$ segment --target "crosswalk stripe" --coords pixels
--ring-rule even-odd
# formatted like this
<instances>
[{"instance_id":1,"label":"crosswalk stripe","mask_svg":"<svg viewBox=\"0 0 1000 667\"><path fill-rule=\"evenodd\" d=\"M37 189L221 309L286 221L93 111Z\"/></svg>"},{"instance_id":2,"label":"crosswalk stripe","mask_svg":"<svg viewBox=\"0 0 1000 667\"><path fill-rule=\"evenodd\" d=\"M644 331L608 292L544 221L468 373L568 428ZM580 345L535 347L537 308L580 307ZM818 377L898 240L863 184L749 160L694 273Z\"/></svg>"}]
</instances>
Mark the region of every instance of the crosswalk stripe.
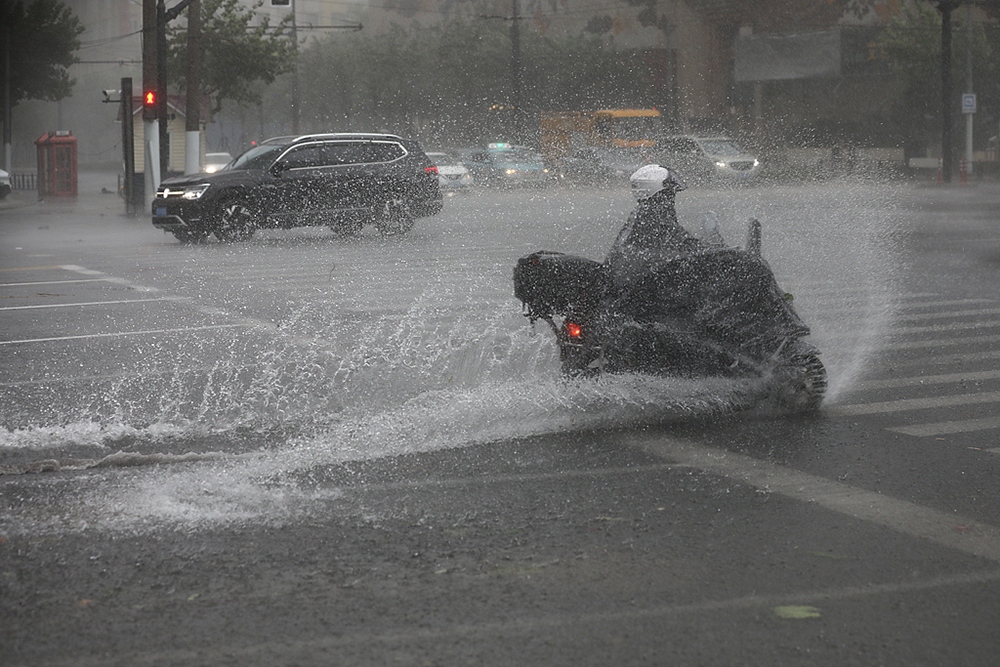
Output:
<instances>
[{"instance_id":1,"label":"crosswalk stripe","mask_svg":"<svg viewBox=\"0 0 1000 667\"><path fill-rule=\"evenodd\" d=\"M965 420L954 420L894 427L887 430L908 435L925 437L979 431L1000 428L1000 417L989 417Z\"/></svg>"},{"instance_id":2,"label":"crosswalk stripe","mask_svg":"<svg viewBox=\"0 0 1000 667\"><path fill-rule=\"evenodd\" d=\"M895 388L913 386L921 386L962 382L968 382L984 380L1000 379L1000 369L987 371L974 371L970 372L912 376L879 380L870 380L861 382L857 387L861 390Z\"/></svg>"},{"instance_id":3,"label":"crosswalk stripe","mask_svg":"<svg viewBox=\"0 0 1000 667\"><path fill-rule=\"evenodd\" d=\"M852 416L878 414L884 414L907 411L1000 402L1000 391L981 393L906 399L858 404L828 406L825 410L827 414L841 416Z\"/></svg>"}]
</instances>

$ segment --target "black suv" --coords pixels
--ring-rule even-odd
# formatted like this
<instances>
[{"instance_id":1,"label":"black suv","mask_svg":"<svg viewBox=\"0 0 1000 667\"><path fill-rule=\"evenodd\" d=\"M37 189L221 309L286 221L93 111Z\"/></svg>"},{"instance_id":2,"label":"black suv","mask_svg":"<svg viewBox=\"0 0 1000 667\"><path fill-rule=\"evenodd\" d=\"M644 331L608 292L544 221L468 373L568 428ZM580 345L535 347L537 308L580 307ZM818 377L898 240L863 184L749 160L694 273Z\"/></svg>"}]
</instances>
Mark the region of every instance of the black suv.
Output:
<instances>
[{"instance_id":1,"label":"black suv","mask_svg":"<svg viewBox=\"0 0 1000 667\"><path fill-rule=\"evenodd\" d=\"M382 234L399 234L411 229L416 218L437 214L444 206L436 169L417 142L387 134L336 133L274 138L253 147L216 172L173 177L162 181L152 205L152 225L171 232L182 242L199 241L214 233L223 242L247 239L259 228L288 228L304 226L324 226L348 234L358 233L366 223L373 223Z\"/></svg>"}]
</instances>

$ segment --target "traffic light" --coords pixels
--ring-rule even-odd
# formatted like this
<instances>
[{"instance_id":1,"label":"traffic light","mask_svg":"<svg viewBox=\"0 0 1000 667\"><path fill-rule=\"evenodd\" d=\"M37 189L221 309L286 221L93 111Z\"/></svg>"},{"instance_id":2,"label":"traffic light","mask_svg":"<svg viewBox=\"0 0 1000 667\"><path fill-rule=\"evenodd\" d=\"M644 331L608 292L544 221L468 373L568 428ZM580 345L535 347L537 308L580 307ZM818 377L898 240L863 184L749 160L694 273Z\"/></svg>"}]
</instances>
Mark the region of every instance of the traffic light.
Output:
<instances>
[{"instance_id":1,"label":"traffic light","mask_svg":"<svg viewBox=\"0 0 1000 667\"><path fill-rule=\"evenodd\" d=\"M143 107L150 109L155 109L156 105L156 95L155 91L151 90L146 90L143 95Z\"/></svg>"}]
</instances>

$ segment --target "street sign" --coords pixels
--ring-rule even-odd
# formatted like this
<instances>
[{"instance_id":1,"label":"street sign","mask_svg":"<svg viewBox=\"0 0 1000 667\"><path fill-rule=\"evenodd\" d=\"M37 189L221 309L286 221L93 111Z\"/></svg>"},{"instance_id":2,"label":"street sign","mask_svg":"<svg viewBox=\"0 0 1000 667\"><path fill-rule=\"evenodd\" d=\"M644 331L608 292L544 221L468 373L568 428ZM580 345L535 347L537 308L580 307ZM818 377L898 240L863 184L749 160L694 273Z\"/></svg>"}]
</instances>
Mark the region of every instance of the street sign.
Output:
<instances>
[{"instance_id":1,"label":"street sign","mask_svg":"<svg viewBox=\"0 0 1000 667\"><path fill-rule=\"evenodd\" d=\"M968 114L972 114L976 113L977 102L975 94L970 93L962 95L962 112Z\"/></svg>"}]
</instances>

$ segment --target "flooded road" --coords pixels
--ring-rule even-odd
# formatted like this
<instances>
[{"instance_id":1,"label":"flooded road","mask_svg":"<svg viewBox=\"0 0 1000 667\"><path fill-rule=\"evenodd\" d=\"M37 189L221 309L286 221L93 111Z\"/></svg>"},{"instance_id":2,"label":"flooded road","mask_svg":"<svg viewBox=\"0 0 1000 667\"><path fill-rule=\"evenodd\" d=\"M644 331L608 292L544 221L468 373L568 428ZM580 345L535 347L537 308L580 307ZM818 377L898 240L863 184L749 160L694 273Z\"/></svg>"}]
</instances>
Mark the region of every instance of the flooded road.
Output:
<instances>
[{"instance_id":1,"label":"flooded road","mask_svg":"<svg viewBox=\"0 0 1000 667\"><path fill-rule=\"evenodd\" d=\"M818 418L790 418L753 404L761 392L752 382L628 377L564 381L549 331L529 325L512 293L511 272L516 258L543 248L602 258L634 204L625 190L553 189L456 197L402 239L344 238L318 230L268 231L242 244L182 245L138 220L47 205L2 212L14 222L3 231L0 396L0 566L7 588L0 639L16 648L17 664L266 664L291 656L307 664L386 664L392 655L416 664L607 664L593 656L656 663L655 655L721 658L822 655L819 664L902 664L895 659L997 620L998 557L990 447L942 452L932 439L912 443L907 454L881 447L887 411L863 411L905 386L899 377L942 376L919 368L921 346L885 362L900 328L933 340L956 314L921 320L919 314L953 302L952 312L975 311L974 334L996 321L983 294L953 294L956 285L915 266L926 234L939 234L940 210L966 221L969 239L995 239L964 207L907 185L845 180L825 184L684 192L677 201L680 220L695 231L708 210L717 213L728 242L742 245L750 217L764 225L764 255L811 331L831 375L828 405ZM976 607L913 644L917 621L897 612L928 599L941 609ZM959 501L941 480L932 499L906 490L930 471L946 480L960 472L976 493ZM834 626L782 625L775 609L788 607L811 619L868 618ZM882 522L838 504L838 496L896 517L916 512L914 522ZM980 376L982 412L960 419L988 419L997 374ZM980 546L955 546L949 538L982 533ZM665 625L692 638L688 645L657 633ZM711 640L721 627L739 628L730 642ZM883 507L882 491L914 506ZM884 631L912 647L879 643ZM974 354L988 354L996 344L980 341ZM953 347L953 366L968 361ZM772 468L750 474L759 459ZM140 630L155 621L164 632ZM963 457L984 456L977 468ZM891 623L870 625L882 613Z\"/></svg>"}]
</instances>

